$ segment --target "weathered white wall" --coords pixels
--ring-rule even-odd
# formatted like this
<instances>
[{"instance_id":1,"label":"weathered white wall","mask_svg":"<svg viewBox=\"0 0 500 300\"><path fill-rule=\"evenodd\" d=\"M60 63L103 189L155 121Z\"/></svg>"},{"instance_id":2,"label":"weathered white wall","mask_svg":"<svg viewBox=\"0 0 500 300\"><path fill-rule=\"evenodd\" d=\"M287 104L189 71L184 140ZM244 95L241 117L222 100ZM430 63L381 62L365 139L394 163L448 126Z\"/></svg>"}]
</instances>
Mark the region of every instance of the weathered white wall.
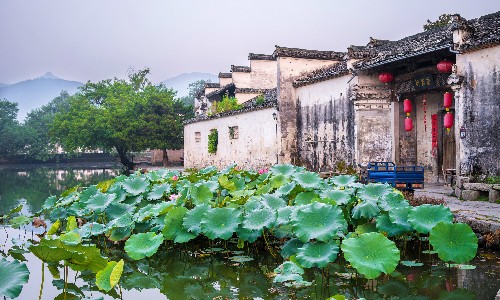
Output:
<instances>
[{"instance_id":1,"label":"weathered white wall","mask_svg":"<svg viewBox=\"0 0 500 300\"><path fill-rule=\"evenodd\" d=\"M500 175L500 169L500 54L500 46L497 46L463 54L458 54L456 63L458 75L464 76L462 87L456 94L455 136L459 144L457 154L457 172L462 175L481 174ZM467 131L467 137L461 140L459 135L461 126Z\"/></svg>"},{"instance_id":2,"label":"weathered white wall","mask_svg":"<svg viewBox=\"0 0 500 300\"><path fill-rule=\"evenodd\" d=\"M238 89L239 88L250 88L251 86L251 73L249 72L232 72L232 81Z\"/></svg>"},{"instance_id":3,"label":"weathered white wall","mask_svg":"<svg viewBox=\"0 0 500 300\"><path fill-rule=\"evenodd\" d=\"M276 122L273 118L273 113L278 112L274 107L260 110L194 123L186 124L184 128L184 166L187 168L200 168L212 165L221 168L229 165L235 163L244 168L253 168L255 169L276 164L277 155L277 147L276 130L278 130ZM216 154L208 154L208 135L212 129L218 129L218 148ZM230 139L229 134L229 127L238 126L239 135L238 139ZM201 142L195 142L195 132L201 132Z\"/></svg>"},{"instance_id":4,"label":"weathered white wall","mask_svg":"<svg viewBox=\"0 0 500 300\"><path fill-rule=\"evenodd\" d=\"M219 83L221 88L233 82L233 79L231 78L219 78Z\"/></svg>"},{"instance_id":5,"label":"weathered white wall","mask_svg":"<svg viewBox=\"0 0 500 300\"><path fill-rule=\"evenodd\" d=\"M218 88L205 88L205 96L210 93L214 91L220 89Z\"/></svg>"},{"instance_id":6,"label":"weathered white wall","mask_svg":"<svg viewBox=\"0 0 500 300\"><path fill-rule=\"evenodd\" d=\"M262 95L262 93L235 93L235 97L237 98L239 104L241 104L260 95Z\"/></svg>"},{"instance_id":7,"label":"weathered white wall","mask_svg":"<svg viewBox=\"0 0 500 300\"><path fill-rule=\"evenodd\" d=\"M301 74L312 71L336 62L332 60L321 60L284 57L277 57L278 67L277 80L278 88L277 93L280 110L281 138L280 163L297 163L298 154L297 143L297 107L295 91L293 84L294 79Z\"/></svg>"},{"instance_id":8,"label":"weathered white wall","mask_svg":"<svg viewBox=\"0 0 500 300\"><path fill-rule=\"evenodd\" d=\"M351 75L344 76L300 87L296 89L296 94L298 98L299 112L299 126L298 130L299 158L301 163L305 165L308 169L316 171L327 171L336 169L336 164L340 162L344 162L348 164L352 164L354 159L354 107L348 96L349 85L347 82L351 77Z\"/></svg>"},{"instance_id":9,"label":"weathered white wall","mask_svg":"<svg viewBox=\"0 0 500 300\"><path fill-rule=\"evenodd\" d=\"M269 89L277 87L277 60L250 60L251 74L250 72L251 82L250 87L258 89Z\"/></svg>"}]
</instances>

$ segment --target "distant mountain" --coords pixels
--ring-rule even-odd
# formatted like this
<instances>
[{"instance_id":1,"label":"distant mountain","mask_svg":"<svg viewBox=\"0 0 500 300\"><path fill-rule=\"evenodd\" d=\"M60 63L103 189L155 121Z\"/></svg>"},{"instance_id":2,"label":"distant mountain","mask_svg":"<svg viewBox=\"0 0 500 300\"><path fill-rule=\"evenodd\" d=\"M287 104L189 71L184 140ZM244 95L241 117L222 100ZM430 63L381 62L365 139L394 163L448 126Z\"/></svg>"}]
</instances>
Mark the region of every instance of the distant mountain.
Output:
<instances>
[{"instance_id":1,"label":"distant mountain","mask_svg":"<svg viewBox=\"0 0 500 300\"><path fill-rule=\"evenodd\" d=\"M3 87L10 85L8 84L0 83L0 88Z\"/></svg>"},{"instance_id":2,"label":"distant mountain","mask_svg":"<svg viewBox=\"0 0 500 300\"><path fill-rule=\"evenodd\" d=\"M70 81L62 79L49 72L35 79L22 81L14 84L6 85L0 85L0 99L6 98L8 100L12 102L17 102L19 110L18 115L18 120L24 120L28 112L34 109L46 104L60 94L64 90L73 95L82 84L82 83L75 81Z\"/></svg>"},{"instance_id":3,"label":"distant mountain","mask_svg":"<svg viewBox=\"0 0 500 300\"><path fill-rule=\"evenodd\" d=\"M162 82L166 86L171 88L177 91L177 97L181 97L189 95L189 84L190 84L199 80L209 80L212 82L218 82L218 76L210 73L191 72L193 73L184 73L171 78L167 79Z\"/></svg>"}]
</instances>

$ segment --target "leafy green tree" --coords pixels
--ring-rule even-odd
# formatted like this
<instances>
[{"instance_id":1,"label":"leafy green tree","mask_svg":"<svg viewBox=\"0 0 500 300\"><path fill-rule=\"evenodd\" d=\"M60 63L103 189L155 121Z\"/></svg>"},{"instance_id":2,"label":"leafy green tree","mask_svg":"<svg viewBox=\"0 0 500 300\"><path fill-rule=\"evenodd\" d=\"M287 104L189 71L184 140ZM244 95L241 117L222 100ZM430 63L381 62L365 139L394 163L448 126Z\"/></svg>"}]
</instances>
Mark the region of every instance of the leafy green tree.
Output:
<instances>
[{"instance_id":1,"label":"leafy green tree","mask_svg":"<svg viewBox=\"0 0 500 300\"><path fill-rule=\"evenodd\" d=\"M445 26L451 24L452 20L452 15L450 14L441 14L436 21L431 21L428 19L426 24L423 25L423 29L426 31L437 28Z\"/></svg>"},{"instance_id":2,"label":"leafy green tree","mask_svg":"<svg viewBox=\"0 0 500 300\"><path fill-rule=\"evenodd\" d=\"M180 100L186 104L187 105L194 105L195 98L200 98L203 93L205 88L205 84L212 82L209 80L205 80L201 79L189 84L188 89L189 87L189 92L188 96L181 97Z\"/></svg>"},{"instance_id":3,"label":"leafy green tree","mask_svg":"<svg viewBox=\"0 0 500 300\"><path fill-rule=\"evenodd\" d=\"M176 93L163 85L153 85L147 78L149 68L130 74L128 80L114 79L105 80L95 83L89 82L84 85L77 94L71 97L67 111L56 114L50 133L53 138L62 145L65 150L71 152L94 149L109 150L113 149L117 151L121 162L127 170L133 169L134 165L129 152L136 151L141 151L149 148L178 149L182 147L183 141L183 120L192 116L192 109L184 106L182 102L174 99Z\"/></svg>"},{"instance_id":4,"label":"leafy green tree","mask_svg":"<svg viewBox=\"0 0 500 300\"><path fill-rule=\"evenodd\" d=\"M19 122L16 120L18 111L17 103L8 101L5 99L0 99L0 154L14 154L18 152L22 147L22 143L20 139L21 135L21 128Z\"/></svg>"}]
</instances>

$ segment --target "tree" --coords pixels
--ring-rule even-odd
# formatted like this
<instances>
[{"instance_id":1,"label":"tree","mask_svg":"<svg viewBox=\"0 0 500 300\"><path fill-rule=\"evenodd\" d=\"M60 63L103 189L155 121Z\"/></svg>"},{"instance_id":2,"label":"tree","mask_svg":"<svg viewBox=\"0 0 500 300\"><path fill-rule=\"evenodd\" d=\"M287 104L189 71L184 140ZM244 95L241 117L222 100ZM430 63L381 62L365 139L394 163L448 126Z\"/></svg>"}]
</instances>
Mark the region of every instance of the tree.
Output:
<instances>
[{"instance_id":1,"label":"tree","mask_svg":"<svg viewBox=\"0 0 500 300\"><path fill-rule=\"evenodd\" d=\"M96 149L108 150L115 149L119 156L121 162L127 170L133 169L134 164L130 156L130 151L140 151L150 148L177 149L183 146L183 120L191 116L191 110L178 100L174 100L175 92L163 85L153 85L146 77L149 73L149 68L129 75L128 80L110 79L94 83L89 82L84 85L77 94L70 98L68 111L56 114L50 133L63 147L67 151L75 152L79 150Z\"/></svg>"},{"instance_id":2,"label":"tree","mask_svg":"<svg viewBox=\"0 0 500 300\"><path fill-rule=\"evenodd\" d=\"M21 135L20 132L21 128L19 122L16 120L18 111L17 103L7 101L6 99L0 99L0 154L13 154L18 152L22 147L22 143L20 140Z\"/></svg>"},{"instance_id":3,"label":"tree","mask_svg":"<svg viewBox=\"0 0 500 300\"><path fill-rule=\"evenodd\" d=\"M201 79L196 81L189 84L188 89L189 87L189 92L188 96L181 97L180 100L184 102L187 105L194 105L194 102L196 98L200 99L200 98L203 94L205 88L205 84L212 82L209 80L205 80Z\"/></svg>"},{"instance_id":4,"label":"tree","mask_svg":"<svg viewBox=\"0 0 500 300\"><path fill-rule=\"evenodd\" d=\"M451 24L452 20L452 15L450 14L443 14L438 17L438 20L432 22L428 19L426 24L423 25L423 29L426 31L437 28L445 26Z\"/></svg>"},{"instance_id":5,"label":"tree","mask_svg":"<svg viewBox=\"0 0 500 300\"><path fill-rule=\"evenodd\" d=\"M42 160L46 160L54 156L57 152L57 146L51 139L49 132L56 114L68 110L69 106L69 100L70 96L66 91L62 91L59 96L50 101L49 103L39 108L33 110L28 114L22 127L23 128L24 144L25 153L34 158Z\"/></svg>"}]
</instances>

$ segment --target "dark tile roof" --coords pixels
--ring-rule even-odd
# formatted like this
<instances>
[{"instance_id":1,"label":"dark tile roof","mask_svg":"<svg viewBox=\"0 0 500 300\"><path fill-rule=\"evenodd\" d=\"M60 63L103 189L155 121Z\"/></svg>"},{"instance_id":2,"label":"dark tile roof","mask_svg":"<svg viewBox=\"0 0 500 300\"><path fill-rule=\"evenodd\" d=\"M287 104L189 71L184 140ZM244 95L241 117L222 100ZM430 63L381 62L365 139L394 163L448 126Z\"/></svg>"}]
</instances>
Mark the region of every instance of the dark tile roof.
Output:
<instances>
[{"instance_id":1,"label":"dark tile roof","mask_svg":"<svg viewBox=\"0 0 500 300\"><path fill-rule=\"evenodd\" d=\"M212 82L208 83L209 82L205 83L205 88L220 88L220 84L218 83L210 83Z\"/></svg>"},{"instance_id":2,"label":"dark tile roof","mask_svg":"<svg viewBox=\"0 0 500 300\"><path fill-rule=\"evenodd\" d=\"M250 67L244 66L239 66L231 65L231 72L247 72L245 73L251 72L251 71Z\"/></svg>"},{"instance_id":3,"label":"dark tile roof","mask_svg":"<svg viewBox=\"0 0 500 300\"><path fill-rule=\"evenodd\" d=\"M220 72L218 76L218 78L232 78L232 73L226 73Z\"/></svg>"},{"instance_id":4,"label":"dark tile roof","mask_svg":"<svg viewBox=\"0 0 500 300\"><path fill-rule=\"evenodd\" d=\"M213 91L206 95L207 98L210 98L216 95L222 94L226 92L229 88L234 87L234 84L232 83L230 83L222 87L217 90Z\"/></svg>"},{"instance_id":5,"label":"dark tile roof","mask_svg":"<svg viewBox=\"0 0 500 300\"><path fill-rule=\"evenodd\" d=\"M277 107L277 88L266 91L263 95L264 97L264 101L259 101L258 96L249 100L242 104L242 108L235 110L229 111L222 113L208 116L204 115L200 115L188 120L184 121L184 124L188 124L214 119L235 115L263 109L268 108Z\"/></svg>"},{"instance_id":6,"label":"dark tile roof","mask_svg":"<svg viewBox=\"0 0 500 300\"><path fill-rule=\"evenodd\" d=\"M388 40L383 40L377 39L370 37L370 39L369 43L365 46L356 46L352 45L348 48L347 57L350 59L361 59L368 58L374 55L375 51L374 48L385 44L391 42Z\"/></svg>"},{"instance_id":7,"label":"dark tile roof","mask_svg":"<svg viewBox=\"0 0 500 300\"><path fill-rule=\"evenodd\" d=\"M292 83L295 88L315 83L327 80L344 75L349 74L346 61L342 61L334 64L317 69L311 72L305 74L301 77L297 79Z\"/></svg>"},{"instance_id":8,"label":"dark tile roof","mask_svg":"<svg viewBox=\"0 0 500 300\"><path fill-rule=\"evenodd\" d=\"M333 60L339 60L343 59L346 54L345 52L325 51L311 50L295 48L289 48L276 46L275 50L273 54L274 57L283 57L306 58L310 59Z\"/></svg>"},{"instance_id":9,"label":"dark tile roof","mask_svg":"<svg viewBox=\"0 0 500 300\"><path fill-rule=\"evenodd\" d=\"M236 88L235 93L250 94L257 93L261 93L261 94L265 93L271 89L263 89L245 88Z\"/></svg>"},{"instance_id":10,"label":"dark tile roof","mask_svg":"<svg viewBox=\"0 0 500 300\"><path fill-rule=\"evenodd\" d=\"M466 42L460 49L465 52L470 51L477 49L488 47L500 44L500 11L495 13L494 13L480 17L476 19L469 20L464 26L468 27L472 34ZM461 25L456 23L451 25L456 27Z\"/></svg>"},{"instance_id":11,"label":"dark tile roof","mask_svg":"<svg viewBox=\"0 0 500 300\"><path fill-rule=\"evenodd\" d=\"M261 54L249 53L248 58L248 60L276 60L276 58L272 55Z\"/></svg>"}]
</instances>

